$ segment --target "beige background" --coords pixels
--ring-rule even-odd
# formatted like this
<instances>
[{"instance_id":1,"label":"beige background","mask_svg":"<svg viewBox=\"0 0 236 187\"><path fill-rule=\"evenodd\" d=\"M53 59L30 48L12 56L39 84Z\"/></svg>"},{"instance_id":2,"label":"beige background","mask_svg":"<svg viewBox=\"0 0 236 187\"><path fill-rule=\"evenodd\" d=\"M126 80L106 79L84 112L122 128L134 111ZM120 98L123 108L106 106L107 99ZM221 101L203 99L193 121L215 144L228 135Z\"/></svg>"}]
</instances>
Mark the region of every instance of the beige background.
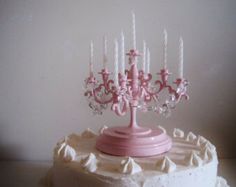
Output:
<instances>
[{"instance_id":1,"label":"beige background","mask_svg":"<svg viewBox=\"0 0 236 187\"><path fill-rule=\"evenodd\" d=\"M142 40L146 39L151 51L151 70L153 74L162 67L162 32L166 27L169 37L168 64L175 77L177 70L178 37L182 35L184 40L185 54L184 74L191 83L188 91L191 98L189 102L184 102L179 105L170 118L166 119L153 113L139 115L139 122L144 125L155 126L159 124L170 130L176 127L208 137L217 147L220 156L226 158L235 157L236 124L235 109L236 78L234 74L236 70L236 0L195 0L172 1L168 0L126 1L118 1L102 0L98 1L58 0L43 1L29 0L0 0L0 159L32 160L50 160L52 156L52 150L57 141L64 136L72 132L80 132L89 127L95 130L99 129L103 124L110 126L127 123L128 117L120 118L108 110L103 116L94 116L87 105L86 100L83 96L83 80L87 76L89 52L88 48L90 40L94 39L96 63L94 68L98 71L102 64L102 38L105 33L108 37L109 43L109 65L112 69L113 41L123 28L125 33L127 50L131 45L131 20L130 11L135 9L137 28L137 45L141 49Z\"/></svg>"}]
</instances>

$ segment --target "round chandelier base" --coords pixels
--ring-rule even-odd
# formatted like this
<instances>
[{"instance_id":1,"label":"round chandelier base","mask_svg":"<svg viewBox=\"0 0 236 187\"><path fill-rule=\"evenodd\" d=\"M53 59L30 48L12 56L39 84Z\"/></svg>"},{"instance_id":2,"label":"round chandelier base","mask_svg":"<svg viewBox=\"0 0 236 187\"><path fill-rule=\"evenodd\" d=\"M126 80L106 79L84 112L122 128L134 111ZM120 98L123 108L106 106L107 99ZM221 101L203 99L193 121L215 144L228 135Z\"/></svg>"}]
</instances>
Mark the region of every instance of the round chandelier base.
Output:
<instances>
[{"instance_id":1,"label":"round chandelier base","mask_svg":"<svg viewBox=\"0 0 236 187\"><path fill-rule=\"evenodd\" d=\"M172 141L170 137L160 129L156 129L139 127L111 127L113 128L108 128L104 130L102 134L97 138L96 147L99 150L107 154L119 156L129 156L140 157L151 156L161 154L166 152L170 150L172 145Z\"/></svg>"}]
</instances>

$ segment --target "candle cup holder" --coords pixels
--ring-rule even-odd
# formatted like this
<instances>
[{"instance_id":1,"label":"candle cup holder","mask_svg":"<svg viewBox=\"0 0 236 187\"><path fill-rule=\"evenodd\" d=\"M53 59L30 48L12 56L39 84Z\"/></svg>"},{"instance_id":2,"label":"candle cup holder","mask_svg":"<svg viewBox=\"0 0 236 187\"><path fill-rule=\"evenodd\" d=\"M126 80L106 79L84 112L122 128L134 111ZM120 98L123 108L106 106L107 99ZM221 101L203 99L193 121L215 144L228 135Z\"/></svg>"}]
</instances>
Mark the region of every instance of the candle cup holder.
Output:
<instances>
[{"instance_id":1,"label":"candle cup holder","mask_svg":"<svg viewBox=\"0 0 236 187\"><path fill-rule=\"evenodd\" d=\"M119 73L118 78L118 85L115 85L113 80L109 78L110 74L107 69L103 69L100 73L102 77L101 83L99 83L92 73L85 81L85 86L86 90L85 95L88 99L89 105L96 114L102 114L103 110L107 109L108 104L111 104L111 109L116 115L121 116L125 115L130 109L130 121L128 126L115 127L107 128L101 133L97 139L96 146L97 149L107 154L123 156L134 156L138 157L156 155L166 152L172 147L172 140L161 128L155 128L143 127L139 125L136 120L137 110L141 110L143 112L151 111L168 116L170 112L182 98L189 99L189 97L186 92L187 90L188 80L177 78L172 87L168 81L168 79L171 74L167 69L162 69L158 74L161 80L157 80L152 83L152 73L145 74L142 70L138 71L136 58L140 55L137 50L133 50L126 54L129 58L130 69L125 70L124 74ZM163 90L167 90L168 98L162 103L160 103L160 94ZM155 104L150 105L151 101Z\"/></svg>"}]
</instances>

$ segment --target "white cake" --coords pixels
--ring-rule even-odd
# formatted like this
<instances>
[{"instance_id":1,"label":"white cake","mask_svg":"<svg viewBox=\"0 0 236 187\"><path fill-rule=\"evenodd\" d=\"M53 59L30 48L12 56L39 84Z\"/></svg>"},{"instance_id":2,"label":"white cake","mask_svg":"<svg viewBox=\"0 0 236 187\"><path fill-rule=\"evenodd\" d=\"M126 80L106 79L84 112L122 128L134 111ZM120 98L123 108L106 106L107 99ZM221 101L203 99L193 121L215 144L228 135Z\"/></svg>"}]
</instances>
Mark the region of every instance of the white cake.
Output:
<instances>
[{"instance_id":1,"label":"white cake","mask_svg":"<svg viewBox=\"0 0 236 187\"><path fill-rule=\"evenodd\" d=\"M169 152L164 154L150 157L134 158L113 156L105 154L96 150L95 145L97 134L88 129L81 134L82 135L71 134L58 143L54 151L54 163L47 177L47 184L56 187L88 187L92 186L101 187L229 187L223 178L217 176L217 169L218 161L215 146L213 145L206 139L201 136L197 136L190 132L186 135L180 129L174 129L173 136L173 147ZM99 132L102 133L103 129Z\"/></svg>"}]
</instances>

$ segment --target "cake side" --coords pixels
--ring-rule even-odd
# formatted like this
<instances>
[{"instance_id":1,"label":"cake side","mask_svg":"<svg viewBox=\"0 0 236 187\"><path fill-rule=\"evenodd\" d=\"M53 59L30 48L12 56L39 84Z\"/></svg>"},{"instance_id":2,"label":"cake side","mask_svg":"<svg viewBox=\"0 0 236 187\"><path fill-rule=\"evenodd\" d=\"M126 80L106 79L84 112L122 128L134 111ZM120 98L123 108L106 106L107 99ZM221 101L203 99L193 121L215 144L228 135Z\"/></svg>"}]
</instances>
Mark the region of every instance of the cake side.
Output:
<instances>
[{"instance_id":1,"label":"cake side","mask_svg":"<svg viewBox=\"0 0 236 187\"><path fill-rule=\"evenodd\" d=\"M182 171L165 174L152 171L145 171L131 175L121 175L120 177L114 176L97 175L97 174L86 172L77 168L75 164L73 167L64 166L66 165L61 163L55 165L54 170L54 175L53 179L54 183L54 186L59 187L71 186L76 187L82 186L87 187L91 186L104 187L163 187L161 186L168 187L183 187L187 186L200 187L215 187L216 179L216 165L213 163L211 163L206 166L202 168L183 170Z\"/></svg>"}]
</instances>

